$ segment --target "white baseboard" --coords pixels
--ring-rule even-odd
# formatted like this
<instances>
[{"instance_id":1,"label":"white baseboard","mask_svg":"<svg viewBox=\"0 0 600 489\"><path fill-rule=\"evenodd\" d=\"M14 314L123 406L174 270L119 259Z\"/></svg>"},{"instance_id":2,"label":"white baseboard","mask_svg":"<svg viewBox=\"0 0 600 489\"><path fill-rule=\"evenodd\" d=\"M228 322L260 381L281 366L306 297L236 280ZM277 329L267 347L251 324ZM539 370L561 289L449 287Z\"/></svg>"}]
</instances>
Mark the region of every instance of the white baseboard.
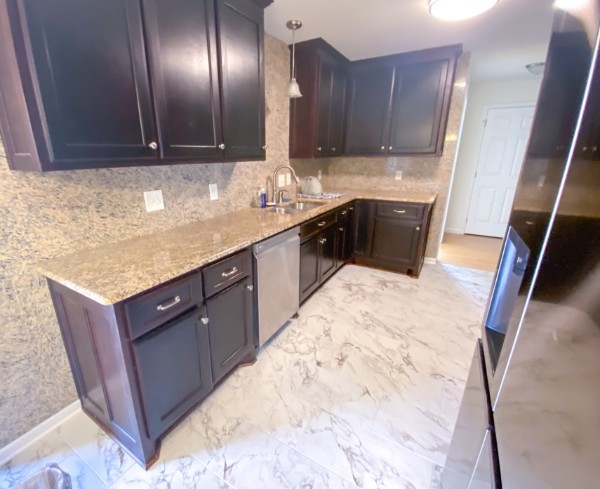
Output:
<instances>
[{"instance_id":1,"label":"white baseboard","mask_svg":"<svg viewBox=\"0 0 600 489\"><path fill-rule=\"evenodd\" d=\"M424 259L424 263L427 264L435 264L437 263L437 259L435 258L429 257L425 257Z\"/></svg>"},{"instance_id":2,"label":"white baseboard","mask_svg":"<svg viewBox=\"0 0 600 489\"><path fill-rule=\"evenodd\" d=\"M458 228L450 228L448 227L444 229L444 233L453 234L457 234L461 235L465 234L464 231L464 229Z\"/></svg>"},{"instance_id":3,"label":"white baseboard","mask_svg":"<svg viewBox=\"0 0 600 489\"><path fill-rule=\"evenodd\" d=\"M60 411L36 426L28 432L24 434L4 447L0 448L0 466L9 461L16 454L25 448L38 440L57 427L63 422L80 411L81 407L80 401L77 400Z\"/></svg>"}]
</instances>

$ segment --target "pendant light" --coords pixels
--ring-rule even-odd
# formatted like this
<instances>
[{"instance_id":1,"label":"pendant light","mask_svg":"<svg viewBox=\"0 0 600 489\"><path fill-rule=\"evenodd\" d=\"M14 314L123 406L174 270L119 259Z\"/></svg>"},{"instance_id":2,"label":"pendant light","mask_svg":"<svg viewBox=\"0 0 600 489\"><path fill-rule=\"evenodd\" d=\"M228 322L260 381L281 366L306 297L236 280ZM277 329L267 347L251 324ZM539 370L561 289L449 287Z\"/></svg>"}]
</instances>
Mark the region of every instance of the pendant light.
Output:
<instances>
[{"instance_id":1,"label":"pendant light","mask_svg":"<svg viewBox=\"0 0 600 489\"><path fill-rule=\"evenodd\" d=\"M498 2L498 0L429 0L429 11L431 15L442 20L453 21L458 21L477 16L494 7Z\"/></svg>"},{"instance_id":2,"label":"pendant light","mask_svg":"<svg viewBox=\"0 0 600 489\"><path fill-rule=\"evenodd\" d=\"M302 22L298 20L289 20L286 24L288 29L292 30L292 58L291 77L288 89L288 94L289 98L298 98L302 97L299 86L296 80L295 75L295 31L302 26Z\"/></svg>"}]
</instances>

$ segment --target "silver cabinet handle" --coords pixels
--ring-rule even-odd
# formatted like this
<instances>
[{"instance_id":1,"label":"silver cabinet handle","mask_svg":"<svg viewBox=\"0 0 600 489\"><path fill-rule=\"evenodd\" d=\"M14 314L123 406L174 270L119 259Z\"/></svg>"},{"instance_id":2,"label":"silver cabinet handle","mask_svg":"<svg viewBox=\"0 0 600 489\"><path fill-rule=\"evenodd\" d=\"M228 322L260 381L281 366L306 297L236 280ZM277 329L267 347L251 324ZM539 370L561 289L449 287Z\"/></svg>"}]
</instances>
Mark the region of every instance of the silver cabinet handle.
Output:
<instances>
[{"instance_id":1,"label":"silver cabinet handle","mask_svg":"<svg viewBox=\"0 0 600 489\"><path fill-rule=\"evenodd\" d=\"M383 152L385 150L385 146L381 146L381 148L380 148Z\"/></svg>"},{"instance_id":2,"label":"silver cabinet handle","mask_svg":"<svg viewBox=\"0 0 600 489\"><path fill-rule=\"evenodd\" d=\"M393 147L391 146L389 146L388 150L391 151L392 151Z\"/></svg>"},{"instance_id":3,"label":"silver cabinet handle","mask_svg":"<svg viewBox=\"0 0 600 489\"><path fill-rule=\"evenodd\" d=\"M175 296L170 302L166 303L162 303L160 304L156 307L157 311L165 311L173 307L181 302L181 300L180 296Z\"/></svg>"},{"instance_id":4,"label":"silver cabinet handle","mask_svg":"<svg viewBox=\"0 0 600 489\"><path fill-rule=\"evenodd\" d=\"M345 230L345 228L341 227L337 229L341 232L344 232Z\"/></svg>"},{"instance_id":5,"label":"silver cabinet handle","mask_svg":"<svg viewBox=\"0 0 600 489\"><path fill-rule=\"evenodd\" d=\"M347 210L354 211L354 207L351 207Z\"/></svg>"},{"instance_id":6,"label":"silver cabinet handle","mask_svg":"<svg viewBox=\"0 0 600 489\"><path fill-rule=\"evenodd\" d=\"M254 289L253 285L247 285L246 288L249 291L253 291Z\"/></svg>"},{"instance_id":7,"label":"silver cabinet handle","mask_svg":"<svg viewBox=\"0 0 600 489\"><path fill-rule=\"evenodd\" d=\"M526 224L530 226L535 224L534 221L526 220L525 223Z\"/></svg>"},{"instance_id":8,"label":"silver cabinet handle","mask_svg":"<svg viewBox=\"0 0 600 489\"><path fill-rule=\"evenodd\" d=\"M158 148L158 144L154 141L153 141L149 143L148 146L150 149L155 150Z\"/></svg>"},{"instance_id":9,"label":"silver cabinet handle","mask_svg":"<svg viewBox=\"0 0 600 489\"><path fill-rule=\"evenodd\" d=\"M420 227L416 227L416 231L420 231L421 228Z\"/></svg>"},{"instance_id":10,"label":"silver cabinet handle","mask_svg":"<svg viewBox=\"0 0 600 489\"><path fill-rule=\"evenodd\" d=\"M320 152L322 151L322 147L320 145L318 148L317 146L317 151Z\"/></svg>"},{"instance_id":11,"label":"silver cabinet handle","mask_svg":"<svg viewBox=\"0 0 600 489\"><path fill-rule=\"evenodd\" d=\"M407 211L403 209L401 210L396 210L395 208L394 212L400 214L405 214L406 212Z\"/></svg>"},{"instance_id":12,"label":"silver cabinet handle","mask_svg":"<svg viewBox=\"0 0 600 489\"><path fill-rule=\"evenodd\" d=\"M333 153L334 152L336 151L336 147L332 147L331 149Z\"/></svg>"},{"instance_id":13,"label":"silver cabinet handle","mask_svg":"<svg viewBox=\"0 0 600 489\"><path fill-rule=\"evenodd\" d=\"M327 239L325 238L321 238L323 239L319 240L320 245L321 244L325 244L327 241Z\"/></svg>"},{"instance_id":14,"label":"silver cabinet handle","mask_svg":"<svg viewBox=\"0 0 600 489\"><path fill-rule=\"evenodd\" d=\"M234 267L230 269L229 270L222 273L221 276L225 278L233 275L238 272L238 271L237 267Z\"/></svg>"},{"instance_id":15,"label":"silver cabinet handle","mask_svg":"<svg viewBox=\"0 0 600 489\"><path fill-rule=\"evenodd\" d=\"M319 222L317 225L320 227L322 227L326 225L328 223L325 221L321 221L323 222Z\"/></svg>"},{"instance_id":16,"label":"silver cabinet handle","mask_svg":"<svg viewBox=\"0 0 600 489\"><path fill-rule=\"evenodd\" d=\"M583 148L583 152L587 152L588 151L588 147L583 147L582 150Z\"/></svg>"},{"instance_id":17,"label":"silver cabinet handle","mask_svg":"<svg viewBox=\"0 0 600 489\"><path fill-rule=\"evenodd\" d=\"M342 216L346 216L347 215L347 211L342 211L341 214Z\"/></svg>"},{"instance_id":18,"label":"silver cabinet handle","mask_svg":"<svg viewBox=\"0 0 600 489\"><path fill-rule=\"evenodd\" d=\"M222 143L218 145L218 148L222 150L226 149L225 148L225 144L223 143Z\"/></svg>"},{"instance_id":19,"label":"silver cabinet handle","mask_svg":"<svg viewBox=\"0 0 600 489\"><path fill-rule=\"evenodd\" d=\"M263 145L262 148L262 150L265 150L269 147L267 145Z\"/></svg>"},{"instance_id":20,"label":"silver cabinet handle","mask_svg":"<svg viewBox=\"0 0 600 489\"><path fill-rule=\"evenodd\" d=\"M209 322L209 318L207 317L202 317L201 320L202 324L207 325Z\"/></svg>"}]
</instances>

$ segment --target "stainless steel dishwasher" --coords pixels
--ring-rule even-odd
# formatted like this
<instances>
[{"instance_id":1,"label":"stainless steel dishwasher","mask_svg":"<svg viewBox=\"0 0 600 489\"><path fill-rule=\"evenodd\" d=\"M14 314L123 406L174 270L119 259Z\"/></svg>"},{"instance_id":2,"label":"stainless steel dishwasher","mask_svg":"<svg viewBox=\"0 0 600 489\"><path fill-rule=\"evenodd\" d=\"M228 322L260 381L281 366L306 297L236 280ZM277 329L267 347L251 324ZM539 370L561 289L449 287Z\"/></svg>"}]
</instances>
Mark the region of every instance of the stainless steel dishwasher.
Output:
<instances>
[{"instance_id":1,"label":"stainless steel dishwasher","mask_svg":"<svg viewBox=\"0 0 600 489\"><path fill-rule=\"evenodd\" d=\"M289 320L296 314L299 308L300 248L299 228L296 227L254 245L253 249L255 261L257 296L257 329L256 340L257 346L262 346Z\"/></svg>"}]
</instances>

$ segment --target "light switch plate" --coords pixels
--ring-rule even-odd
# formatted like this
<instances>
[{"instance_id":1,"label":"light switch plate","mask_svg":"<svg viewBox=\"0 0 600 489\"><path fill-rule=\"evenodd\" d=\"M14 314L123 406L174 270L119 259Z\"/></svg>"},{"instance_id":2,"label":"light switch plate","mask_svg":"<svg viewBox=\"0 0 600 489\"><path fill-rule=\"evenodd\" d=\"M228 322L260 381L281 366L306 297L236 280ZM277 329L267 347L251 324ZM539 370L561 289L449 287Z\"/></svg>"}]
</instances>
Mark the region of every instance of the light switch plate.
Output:
<instances>
[{"instance_id":1,"label":"light switch plate","mask_svg":"<svg viewBox=\"0 0 600 489\"><path fill-rule=\"evenodd\" d=\"M162 190L158 189L160 190L146 191L144 193L144 198L146 210L148 212L152 212L161 210L165 209Z\"/></svg>"},{"instance_id":2,"label":"light switch plate","mask_svg":"<svg viewBox=\"0 0 600 489\"><path fill-rule=\"evenodd\" d=\"M218 187L216 183L212 183L214 184L209 184L210 199L211 201L218 200Z\"/></svg>"},{"instance_id":3,"label":"light switch plate","mask_svg":"<svg viewBox=\"0 0 600 489\"><path fill-rule=\"evenodd\" d=\"M403 172L401 171L396 171L395 178L395 180L402 180L403 176Z\"/></svg>"}]
</instances>

